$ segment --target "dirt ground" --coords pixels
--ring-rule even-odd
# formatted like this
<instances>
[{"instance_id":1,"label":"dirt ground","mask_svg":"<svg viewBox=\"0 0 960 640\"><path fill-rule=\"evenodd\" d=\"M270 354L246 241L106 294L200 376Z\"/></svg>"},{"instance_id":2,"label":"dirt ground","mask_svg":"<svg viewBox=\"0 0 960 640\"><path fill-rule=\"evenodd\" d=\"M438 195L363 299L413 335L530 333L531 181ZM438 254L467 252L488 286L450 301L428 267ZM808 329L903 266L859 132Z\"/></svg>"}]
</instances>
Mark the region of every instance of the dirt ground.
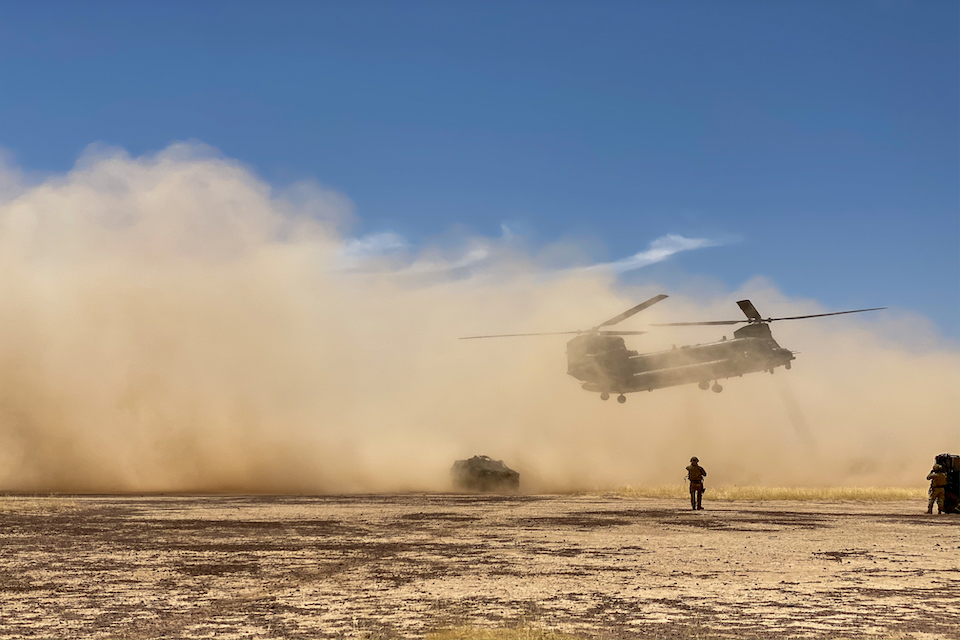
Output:
<instances>
[{"instance_id":1,"label":"dirt ground","mask_svg":"<svg viewBox=\"0 0 960 640\"><path fill-rule=\"evenodd\" d=\"M959 638L960 626L960 516L928 516L922 503L705 502L706 511L691 512L679 501L598 496L403 494L312 497L156 496L0 497L0 638L29 637L416 638L446 626L503 627L526 625L589 638Z\"/></svg>"}]
</instances>

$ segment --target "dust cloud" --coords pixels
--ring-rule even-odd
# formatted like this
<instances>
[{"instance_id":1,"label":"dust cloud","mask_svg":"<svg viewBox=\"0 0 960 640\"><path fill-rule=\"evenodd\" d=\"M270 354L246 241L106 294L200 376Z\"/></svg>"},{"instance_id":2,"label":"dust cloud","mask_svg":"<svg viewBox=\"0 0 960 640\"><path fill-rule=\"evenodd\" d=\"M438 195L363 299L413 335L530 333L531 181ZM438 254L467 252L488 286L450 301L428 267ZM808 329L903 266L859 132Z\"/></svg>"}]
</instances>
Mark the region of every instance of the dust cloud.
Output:
<instances>
[{"instance_id":1,"label":"dust cloud","mask_svg":"<svg viewBox=\"0 0 960 640\"><path fill-rule=\"evenodd\" d=\"M698 454L714 485L920 485L935 454L956 449L960 406L960 357L920 320L895 312L774 325L780 344L801 352L792 370L728 380L720 395L690 386L632 395L625 405L601 401L567 376L563 336L459 342L460 335L588 328L659 292L659 285L619 286L612 270L555 267L577 247L553 246L537 254L509 241L464 240L457 252L438 246L415 253L387 234L392 252L363 254L345 232L353 216L349 199L316 186L301 185L278 193L242 166L198 145L177 144L153 156L132 158L118 150L93 149L69 173L31 182L13 167L0 172L0 490L31 492L252 492L309 493L446 489L453 460L486 453L520 470L526 491L554 491L680 482L689 456ZM703 300L666 290L673 297L621 325L633 330L658 321L737 318L735 300L749 296L765 316L821 312L816 301L790 299L759 278L734 291ZM650 350L719 339L722 328L655 330L628 343L633 349Z\"/></svg>"}]
</instances>

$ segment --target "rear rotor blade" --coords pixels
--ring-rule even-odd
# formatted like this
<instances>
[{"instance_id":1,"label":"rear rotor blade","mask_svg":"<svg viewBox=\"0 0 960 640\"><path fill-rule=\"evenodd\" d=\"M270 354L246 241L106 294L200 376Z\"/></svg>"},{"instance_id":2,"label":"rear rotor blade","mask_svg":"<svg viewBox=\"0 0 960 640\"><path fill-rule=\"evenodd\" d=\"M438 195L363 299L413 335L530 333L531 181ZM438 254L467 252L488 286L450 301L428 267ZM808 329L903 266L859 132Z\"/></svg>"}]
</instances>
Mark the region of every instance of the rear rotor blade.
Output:
<instances>
[{"instance_id":1,"label":"rear rotor blade","mask_svg":"<svg viewBox=\"0 0 960 640\"><path fill-rule=\"evenodd\" d=\"M751 310L755 313L757 311L748 300L738 302L738 303L750 319L746 320L711 321L705 322L685 322L654 324L650 326L699 326L722 325L730 325L742 323L762 322L764 323L782 320L802 319L847 314L886 309L886 307L875 308L816 314L798 316L762 319L758 313L756 318L750 317ZM747 309L743 308L748 305Z\"/></svg>"},{"instance_id":2,"label":"rear rotor blade","mask_svg":"<svg viewBox=\"0 0 960 640\"><path fill-rule=\"evenodd\" d=\"M736 302L746 316L753 322L757 322L762 320L761 316L749 299Z\"/></svg>"},{"instance_id":3,"label":"rear rotor blade","mask_svg":"<svg viewBox=\"0 0 960 640\"><path fill-rule=\"evenodd\" d=\"M766 320L768 322L782 320L802 319L847 314L879 310L888 309L885 307L881 307L879 308L874 308L837 312L817 314L799 316L775 318L770 318Z\"/></svg>"},{"instance_id":4,"label":"rear rotor blade","mask_svg":"<svg viewBox=\"0 0 960 640\"><path fill-rule=\"evenodd\" d=\"M649 326L702 326L725 325L730 325L750 322L750 320L727 320L723 321L688 322L664 323L653 324Z\"/></svg>"},{"instance_id":5,"label":"rear rotor blade","mask_svg":"<svg viewBox=\"0 0 960 640\"><path fill-rule=\"evenodd\" d=\"M564 332L554 332L534 333L512 334L487 335L463 337L459 338L460 340L469 339L496 338L509 337L543 336L544 335L556 335L579 334L586 333L589 331L566 331Z\"/></svg>"},{"instance_id":6,"label":"rear rotor blade","mask_svg":"<svg viewBox=\"0 0 960 640\"><path fill-rule=\"evenodd\" d=\"M659 302L668 297L667 295L661 294L641 303L630 309L598 325L597 328L614 325L651 306Z\"/></svg>"}]
</instances>

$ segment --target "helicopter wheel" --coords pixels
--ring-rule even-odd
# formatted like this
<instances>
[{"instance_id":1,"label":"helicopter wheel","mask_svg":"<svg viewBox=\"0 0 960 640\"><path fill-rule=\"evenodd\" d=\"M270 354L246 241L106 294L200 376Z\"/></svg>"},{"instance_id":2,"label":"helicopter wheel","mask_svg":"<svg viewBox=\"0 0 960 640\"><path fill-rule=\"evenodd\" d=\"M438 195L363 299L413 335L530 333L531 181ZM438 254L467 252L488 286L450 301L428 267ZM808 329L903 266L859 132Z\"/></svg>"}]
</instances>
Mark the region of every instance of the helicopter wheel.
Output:
<instances>
[{"instance_id":1,"label":"helicopter wheel","mask_svg":"<svg viewBox=\"0 0 960 640\"><path fill-rule=\"evenodd\" d=\"M790 370L792 368L791 363L792 362L788 362L784 365L786 370Z\"/></svg>"},{"instance_id":2,"label":"helicopter wheel","mask_svg":"<svg viewBox=\"0 0 960 640\"><path fill-rule=\"evenodd\" d=\"M622 394L617 397L617 402L622 404L626 402L626 396Z\"/></svg>"},{"instance_id":3,"label":"helicopter wheel","mask_svg":"<svg viewBox=\"0 0 960 640\"><path fill-rule=\"evenodd\" d=\"M603 401L606 401L610 398L609 393L605 392L602 392L600 395L600 399Z\"/></svg>"},{"instance_id":4,"label":"helicopter wheel","mask_svg":"<svg viewBox=\"0 0 960 640\"><path fill-rule=\"evenodd\" d=\"M698 385L701 390L706 390L710 387L709 382L705 381L701 381Z\"/></svg>"},{"instance_id":5,"label":"helicopter wheel","mask_svg":"<svg viewBox=\"0 0 960 640\"><path fill-rule=\"evenodd\" d=\"M722 392L723 388L720 384L715 382L713 386L712 387L712 391L716 393L718 393Z\"/></svg>"}]
</instances>

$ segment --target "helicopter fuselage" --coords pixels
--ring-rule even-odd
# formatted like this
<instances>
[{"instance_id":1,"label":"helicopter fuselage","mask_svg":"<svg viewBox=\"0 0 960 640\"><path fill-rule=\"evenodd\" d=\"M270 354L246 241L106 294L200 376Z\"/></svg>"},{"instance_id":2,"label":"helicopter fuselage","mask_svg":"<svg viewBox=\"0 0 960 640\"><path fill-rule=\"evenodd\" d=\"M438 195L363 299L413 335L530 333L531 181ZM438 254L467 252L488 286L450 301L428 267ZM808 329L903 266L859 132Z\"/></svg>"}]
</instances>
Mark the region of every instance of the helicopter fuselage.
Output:
<instances>
[{"instance_id":1,"label":"helicopter fuselage","mask_svg":"<svg viewBox=\"0 0 960 640\"><path fill-rule=\"evenodd\" d=\"M793 353L777 344L766 324L758 323L748 325L737 330L733 338L705 344L685 346L668 350L641 354L627 349L622 338L616 336L582 335L568 342L568 373L582 382L583 390L607 394L620 394L658 389L694 383L699 383L705 390L710 382L762 371L771 371L780 366L790 367L790 362L795 359Z\"/></svg>"}]
</instances>

